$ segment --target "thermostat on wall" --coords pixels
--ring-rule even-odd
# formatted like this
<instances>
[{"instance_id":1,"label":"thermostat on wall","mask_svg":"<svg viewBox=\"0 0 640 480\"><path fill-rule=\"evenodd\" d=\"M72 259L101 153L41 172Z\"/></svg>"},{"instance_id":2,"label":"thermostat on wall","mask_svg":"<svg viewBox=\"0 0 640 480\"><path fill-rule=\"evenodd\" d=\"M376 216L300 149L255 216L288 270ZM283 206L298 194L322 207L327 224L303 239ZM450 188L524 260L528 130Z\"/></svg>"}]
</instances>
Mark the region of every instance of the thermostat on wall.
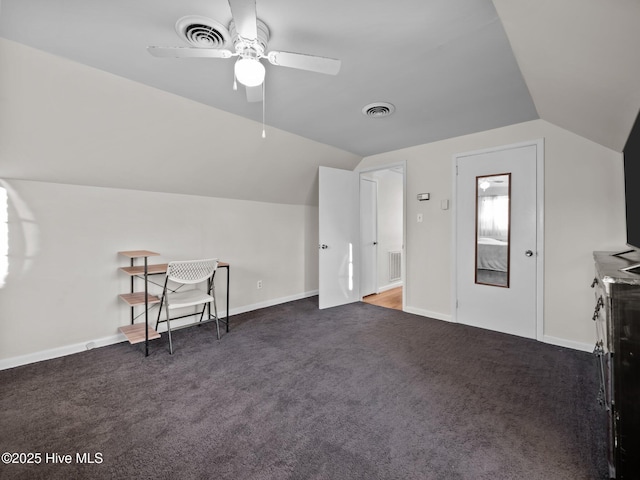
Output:
<instances>
[{"instance_id":1,"label":"thermostat on wall","mask_svg":"<svg viewBox=\"0 0 640 480\"><path fill-rule=\"evenodd\" d=\"M429 200L430 198L430 194L428 193L420 193L422 194L418 194L417 197L418 200L421 201Z\"/></svg>"}]
</instances>

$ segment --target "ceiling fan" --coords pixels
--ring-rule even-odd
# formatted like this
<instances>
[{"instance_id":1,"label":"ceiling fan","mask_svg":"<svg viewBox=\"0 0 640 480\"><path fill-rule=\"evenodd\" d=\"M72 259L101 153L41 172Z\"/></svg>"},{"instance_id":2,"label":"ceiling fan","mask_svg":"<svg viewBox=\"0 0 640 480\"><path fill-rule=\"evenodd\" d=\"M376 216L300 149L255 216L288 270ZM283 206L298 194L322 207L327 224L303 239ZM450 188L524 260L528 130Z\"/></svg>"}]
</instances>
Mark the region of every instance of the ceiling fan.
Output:
<instances>
[{"instance_id":1,"label":"ceiling fan","mask_svg":"<svg viewBox=\"0 0 640 480\"><path fill-rule=\"evenodd\" d=\"M232 20L229 26L229 31L234 51L224 48L209 48L200 46L190 47L171 47L149 46L148 51L153 55L159 57L192 58L225 58L238 57L234 67L234 87L236 79L246 87L247 98L249 102L263 101L263 84L266 70L260 60L266 58L272 65L281 66L326 74L335 75L340 71L341 60L336 59L298 53L279 51L266 51L269 37L269 31L267 26L256 17L256 0L228 0L232 16Z\"/></svg>"}]
</instances>

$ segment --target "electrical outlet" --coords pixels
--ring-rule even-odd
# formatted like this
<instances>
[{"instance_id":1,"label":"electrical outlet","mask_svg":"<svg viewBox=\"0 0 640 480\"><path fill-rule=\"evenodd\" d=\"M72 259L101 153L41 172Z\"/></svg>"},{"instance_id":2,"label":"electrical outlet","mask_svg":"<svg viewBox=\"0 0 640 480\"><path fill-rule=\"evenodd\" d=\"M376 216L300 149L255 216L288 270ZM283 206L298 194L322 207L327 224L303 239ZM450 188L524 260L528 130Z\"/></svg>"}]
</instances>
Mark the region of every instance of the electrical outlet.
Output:
<instances>
[{"instance_id":1,"label":"electrical outlet","mask_svg":"<svg viewBox=\"0 0 640 480\"><path fill-rule=\"evenodd\" d=\"M422 213L418 213L417 216L417 221L418 223L422 223L423 221L423 215Z\"/></svg>"},{"instance_id":2,"label":"electrical outlet","mask_svg":"<svg viewBox=\"0 0 640 480\"><path fill-rule=\"evenodd\" d=\"M258 280L257 283L257 289L262 289L263 285L263 284L262 280Z\"/></svg>"}]
</instances>

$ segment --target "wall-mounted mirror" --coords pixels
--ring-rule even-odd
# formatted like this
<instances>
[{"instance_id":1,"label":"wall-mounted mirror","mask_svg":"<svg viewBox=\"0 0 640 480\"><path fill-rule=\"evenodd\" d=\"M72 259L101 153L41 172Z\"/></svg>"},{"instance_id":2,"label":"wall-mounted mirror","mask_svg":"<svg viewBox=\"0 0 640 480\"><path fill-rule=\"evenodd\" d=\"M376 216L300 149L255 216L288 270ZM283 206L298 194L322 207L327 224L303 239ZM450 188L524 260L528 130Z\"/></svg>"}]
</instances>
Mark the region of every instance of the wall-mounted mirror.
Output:
<instances>
[{"instance_id":1,"label":"wall-mounted mirror","mask_svg":"<svg viewBox=\"0 0 640 480\"><path fill-rule=\"evenodd\" d=\"M510 219L511 173L476 177L476 260L475 283L508 288L510 276Z\"/></svg>"}]
</instances>

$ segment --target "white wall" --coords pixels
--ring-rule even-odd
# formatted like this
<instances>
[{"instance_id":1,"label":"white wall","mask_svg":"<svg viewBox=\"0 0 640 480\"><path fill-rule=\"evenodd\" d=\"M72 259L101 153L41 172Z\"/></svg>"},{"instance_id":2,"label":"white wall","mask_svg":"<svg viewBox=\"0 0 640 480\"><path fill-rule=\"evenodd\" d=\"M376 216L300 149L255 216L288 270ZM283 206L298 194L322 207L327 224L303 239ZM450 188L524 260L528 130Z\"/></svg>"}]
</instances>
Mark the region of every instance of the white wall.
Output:
<instances>
[{"instance_id":1,"label":"white wall","mask_svg":"<svg viewBox=\"0 0 640 480\"><path fill-rule=\"evenodd\" d=\"M77 351L92 341L101 346L119 340L118 327L129 323L129 309L117 296L128 291L130 279L117 268L128 265L129 259L116 254L121 250L146 249L163 254L149 259L157 264L172 260L214 256L231 263L231 314L317 293L318 266L317 247L318 207L289 205L98 187L88 187L18 180L4 180L0 184L8 192L8 251L0 252L0 256L8 255L9 271L0 292L0 368ZM225 310L225 272L221 271L216 283L219 305ZM260 291L256 287L257 280L262 280L264 285Z\"/></svg>"},{"instance_id":2,"label":"white wall","mask_svg":"<svg viewBox=\"0 0 640 480\"><path fill-rule=\"evenodd\" d=\"M267 139L260 138L262 124L1 38L0 41L0 176L9 191L9 273L0 292L0 367L70 353L94 340L98 345L115 341L118 326L128 321L128 310L117 296L129 283L116 269L128 261L115 255L118 250L147 249L163 253L157 261L214 255L231 263L231 311L242 311L317 291L317 225L318 165L350 169L360 160L359 156L267 126ZM0 260L6 255L0 237ZM263 279L264 289L256 290L256 282ZM225 290L219 285L218 295L223 299Z\"/></svg>"},{"instance_id":3,"label":"white wall","mask_svg":"<svg viewBox=\"0 0 640 480\"><path fill-rule=\"evenodd\" d=\"M0 176L9 188L9 273L0 292L0 368L5 360L58 349L64 353L89 341L112 337L129 316L116 296L128 283L116 270L123 261L114 252L134 248L158 250L166 261L178 256L215 255L232 263L232 311L313 292L317 289L317 206L317 165L349 168L357 162L357 156L277 130L269 131L266 142L259 137L260 124L2 39L0 39ZM621 249L625 243L621 154L540 120L369 157L360 162L359 169L407 161L407 243L406 300L409 311L444 319L451 319L451 210L440 210L440 199L452 199L451 156L456 153L545 137L545 173L546 191L545 335L560 342L581 344L592 343L591 250ZM178 191L174 194L147 193L122 188ZM429 191L433 200L417 203L415 195ZM189 197L197 183L197 193L227 198ZM424 214L424 223L414 223L418 211ZM262 291L254 288L258 278L265 282ZM92 184L98 187L75 187L63 184Z\"/></svg>"},{"instance_id":4,"label":"white wall","mask_svg":"<svg viewBox=\"0 0 640 480\"><path fill-rule=\"evenodd\" d=\"M92 341L99 345L119 340L117 328L128 323L128 309L117 297L128 288L128 278L117 271L128 261L115 253L120 250L147 249L163 253L158 261L214 255L231 263L231 313L238 312L317 292L317 207L312 207L108 188L75 186L20 180L4 180L1 185L8 193L8 253L9 271L0 292L0 368L77 351ZM445 319L451 318L451 210L440 210L440 199L452 199L452 154L539 138L545 138L545 340L585 349L595 340L591 318L593 295L589 285L593 275L592 250L616 250L625 247L622 155L541 120L366 158L361 168L407 161L407 246L406 299L408 311ZM416 202L416 194L422 192L432 193L430 202ZM224 283L218 283L218 296L224 299ZM424 214L424 223L414 223L417 212ZM260 278L265 283L262 291L255 288Z\"/></svg>"},{"instance_id":5,"label":"white wall","mask_svg":"<svg viewBox=\"0 0 640 480\"><path fill-rule=\"evenodd\" d=\"M622 155L542 120L537 120L498 129L413 147L365 158L356 169L364 169L407 160L407 242L406 303L408 311L447 320L452 319L452 210L440 210L440 200L453 200L452 158L453 154L541 138L545 138L545 244L544 333L546 342L586 349L591 348L596 337L591 317L593 309L593 293L589 287L593 274L592 250L623 250L625 243L624 197ZM415 195L422 192L431 192L431 201L418 202ZM416 213L424 213L424 223L416 223Z\"/></svg>"}]
</instances>

